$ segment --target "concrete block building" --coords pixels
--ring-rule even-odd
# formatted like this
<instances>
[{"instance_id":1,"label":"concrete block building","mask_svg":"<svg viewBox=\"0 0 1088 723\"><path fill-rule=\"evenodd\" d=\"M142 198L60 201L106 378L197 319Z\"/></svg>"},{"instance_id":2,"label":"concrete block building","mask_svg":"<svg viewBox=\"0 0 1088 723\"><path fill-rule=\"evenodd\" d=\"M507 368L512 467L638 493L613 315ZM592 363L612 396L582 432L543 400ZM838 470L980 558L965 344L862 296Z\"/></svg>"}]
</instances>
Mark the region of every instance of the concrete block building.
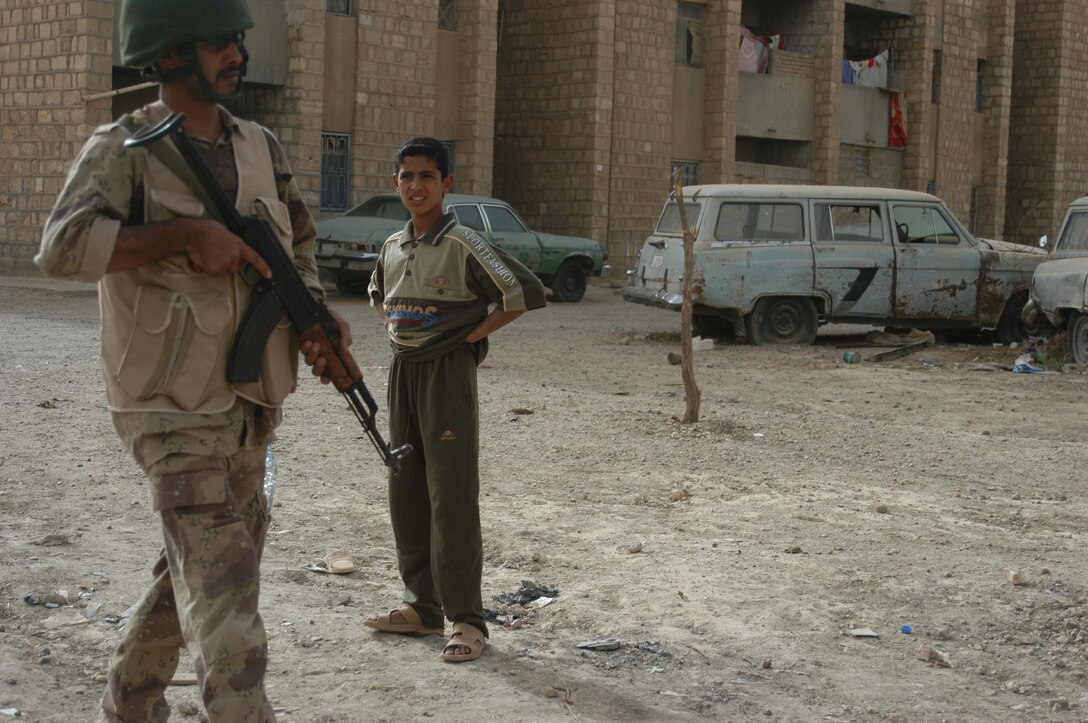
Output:
<instances>
[{"instance_id":1,"label":"concrete block building","mask_svg":"<svg viewBox=\"0 0 1088 723\"><path fill-rule=\"evenodd\" d=\"M1088 153L1075 144L1076 121L1088 107L1088 62L1075 52L1075 30L1088 16L1082 0L406 0L247 0L259 25L246 37L252 56L248 83L235 109L273 129L283 142L307 200L318 215L335 214L390 186L395 151L410 135L434 135L450 146L457 191L504 197L536 228L597 238L608 245L614 267L622 273L654 223L677 166L685 183L766 182L892 186L936 192L977 234L1026 241L1055 230L1064 204L1087 191ZM0 0L0 273L31 273L40 230L77 150L95 126L156 97L136 71L119 65L114 0Z\"/></svg>"}]
</instances>

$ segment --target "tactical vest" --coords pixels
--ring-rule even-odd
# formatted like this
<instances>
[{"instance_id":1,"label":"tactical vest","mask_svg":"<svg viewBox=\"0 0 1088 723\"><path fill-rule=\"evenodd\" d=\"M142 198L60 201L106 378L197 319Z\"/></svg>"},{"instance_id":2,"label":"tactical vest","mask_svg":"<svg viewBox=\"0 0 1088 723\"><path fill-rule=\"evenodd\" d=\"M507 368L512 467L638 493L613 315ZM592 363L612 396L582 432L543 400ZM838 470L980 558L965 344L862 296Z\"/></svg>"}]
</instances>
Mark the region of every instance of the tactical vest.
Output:
<instances>
[{"instance_id":1,"label":"tactical vest","mask_svg":"<svg viewBox=\"0 0 1088 723\"><path fill-rule=\"evenodd\" d=\"M297 383L298 338L286 317L272 332L265 349L258 383L232 386L227 379L227 366L234 337L250 297L249 289L238 274L211 275L195 271L184 253L153 261L131 270L108 273L99 282L102 329L102 353L109 409L124 412L211 413L227 411L239 396L265 406L279 407ZM232 144L238 175L237 210L244 215L256 215L268 220L291 255L293 233L288 210L278 196L270 151L263 129L256 123L236 119L242 131L233 135ZM140 154L144 164L143 220L149 223L208 216L205 207L186 184L144 148L127 151ZM169 109L159 101L133 114L139 125L156 123L169 115Z\"/></svg>"}]
</instances>

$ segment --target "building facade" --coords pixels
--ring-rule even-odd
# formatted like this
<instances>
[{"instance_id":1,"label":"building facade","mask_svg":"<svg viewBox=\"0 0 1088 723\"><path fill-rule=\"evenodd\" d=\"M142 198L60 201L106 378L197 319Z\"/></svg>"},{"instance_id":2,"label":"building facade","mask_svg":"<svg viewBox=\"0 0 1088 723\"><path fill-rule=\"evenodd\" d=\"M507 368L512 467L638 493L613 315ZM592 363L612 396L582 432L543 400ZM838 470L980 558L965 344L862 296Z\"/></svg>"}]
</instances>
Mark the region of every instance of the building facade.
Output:
<instances>
[{"instance_id":1,"label":"building facade","mask_svg":"<svg viewBox=\"0 0 1088 723\"><path fill-rule=\"evenodd\" d=\"M1075 30L1088 16L1081 0L403 0L248 0L258 25L246 38L252 54L249 82L235 109L273 129L282 140L309 205L320 215L337 213L390 186L395 150L412 135L434 135L450 147L457 191L504 197L536 228L597 238L608 245L614 267L622 274L654 223L676 167L685 183L760 182L891 186L935 192L976 234L1025 242L1055 230L1065 204L1087 191L1088 153L1075 142L1076 120L1088 104L1088 61L1075 52ZM136 71L121 67L115 43L117 4L110 0L0 0L0 273L31 274L40 230L77 150L94 127L156 97Z\"/></svg>"}]
</instances>

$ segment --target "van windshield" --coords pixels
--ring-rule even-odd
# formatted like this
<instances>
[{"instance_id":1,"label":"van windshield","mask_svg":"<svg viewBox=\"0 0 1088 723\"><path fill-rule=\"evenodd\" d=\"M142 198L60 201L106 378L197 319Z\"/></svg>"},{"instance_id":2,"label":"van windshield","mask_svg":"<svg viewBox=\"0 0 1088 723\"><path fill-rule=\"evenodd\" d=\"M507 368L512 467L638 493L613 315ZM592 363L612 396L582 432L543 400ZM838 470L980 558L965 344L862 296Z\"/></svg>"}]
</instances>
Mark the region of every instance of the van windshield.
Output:
<instances>
[{"instance_id":1,"label":"van windshield","mask_svg":"<svg viewBox=\"0 0 1088 723\"><path fill-rule=\"evenodd\" d=\"M682 235L683 230L680 218L679 205L676 201L667 203L656 229L656 233ZM690 203L685 201L685 210L689 226L696 226L701 213L702 205L698 203Z\"/></svg>"},{"instance_id":2,"label":"van windshield","mask_svg":"<svg viewBox=\"0 0 1088 723\"><path fill-rule=\"evenodd\" d=\"M1061 251L1088 251L1088 212L1071 214L1064 230L1055 248Z\"/></svg>"},{"instance_id":3,"label":"van windshield","mask_svg":"<svg viewBox=\"0 0 1088 723\"><path fill-rule=\"evenodd\" d=\"M720 241L739 241L762 240L789 241L805 239L802 205L786 203L738 202L722 204L715 229L715 238Z\"/></svg>"}]
</instances>

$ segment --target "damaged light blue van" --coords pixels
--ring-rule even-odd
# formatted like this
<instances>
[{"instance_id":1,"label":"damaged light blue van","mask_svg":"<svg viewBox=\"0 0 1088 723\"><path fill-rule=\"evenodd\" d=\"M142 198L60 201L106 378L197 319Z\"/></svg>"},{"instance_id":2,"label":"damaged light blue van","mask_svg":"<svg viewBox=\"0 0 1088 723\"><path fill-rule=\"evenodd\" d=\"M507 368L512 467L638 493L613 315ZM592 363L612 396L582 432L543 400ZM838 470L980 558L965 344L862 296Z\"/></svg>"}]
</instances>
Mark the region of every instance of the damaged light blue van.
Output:
<instances>
[{"instance_id":1,"label":"damaged light blue van","mask_svg":"<svg viewBox=\"0 0 1088 723\"><path fill-rule=\"evenodd\" d=\"M1047 257L1043 249L973 237L939 198L925 193L883 188L774 185L705 185L683 188L688 224L695 227L693 295L695 334L711 338L727 338L740 333L751 343L812 343L819 325L836 321L935 330L995 330L1003 343L1025 339L1028 331L1020 317L1035 267ZM678 202L670 195L654 232L645 242L622 294L627 301L679 310L682 304L683 244Z\"/></svg>"}]
</instances>

